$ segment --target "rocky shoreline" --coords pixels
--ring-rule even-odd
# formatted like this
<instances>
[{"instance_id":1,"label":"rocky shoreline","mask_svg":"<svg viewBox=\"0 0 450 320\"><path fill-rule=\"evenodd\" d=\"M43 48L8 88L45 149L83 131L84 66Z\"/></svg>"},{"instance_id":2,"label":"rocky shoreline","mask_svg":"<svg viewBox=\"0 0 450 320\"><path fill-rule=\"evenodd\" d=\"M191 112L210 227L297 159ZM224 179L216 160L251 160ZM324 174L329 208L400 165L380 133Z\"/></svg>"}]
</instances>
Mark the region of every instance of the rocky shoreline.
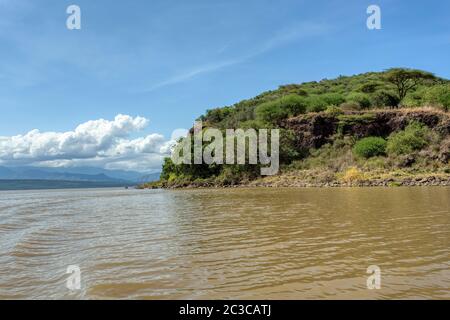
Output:
<instances>
[{"instance_id":1,"label":"rocky shoreline","mask_svg":"<svg viewBox=\"0 0 450 320\"><path fill-rule=\"evenodd\" d=\"M342 182L338 181L317 183L313 182L302 182L302 181L286 183L282 181L271 183L257 182L252 185L259 187L317 187L321 188L328 187L394 187L429 186L450 186L450 177L444 178L435 176L431 176L426 178L407 178L403 180L398 179L382 179L366 180L350 182Z\"/></svg>"},{"instance_id":2,"label":"rocky shoreline","mask_svg":"<svg viewBox=\"0 0 450 320\"><path fill-rule=\"evenodd\" d=\"M224 188L256 188L260 187L265 188L287 187L298 188L327 188L350 187L393 187L444 186L450 186L450 175L431 175L427 176L398 178L374 179L349 182L338 181L324 182L314 182L301 180L290 177L280 176L275 179L260 179L253 181L231 185L220 185L206 182L179 184L170 184L158 182L146 185L140 186L140 189L191 189Z\"/></svg>"}]
</instances>

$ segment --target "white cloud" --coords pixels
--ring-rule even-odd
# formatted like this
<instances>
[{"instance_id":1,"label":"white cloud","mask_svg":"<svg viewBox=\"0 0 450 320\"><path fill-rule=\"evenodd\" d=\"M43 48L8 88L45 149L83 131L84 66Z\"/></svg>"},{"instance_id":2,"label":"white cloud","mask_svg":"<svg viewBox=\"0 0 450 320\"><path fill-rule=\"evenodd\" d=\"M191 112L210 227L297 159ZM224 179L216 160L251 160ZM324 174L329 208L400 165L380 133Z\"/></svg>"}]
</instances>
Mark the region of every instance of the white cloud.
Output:
<instances>
[{"instance_id":1,"label":"white cloud","mask_svg":"<svg viewBox=\"0 0 450 320\"><path fill-rule=\"evenodd\" d=\"M36 129L22 135L6 137L0 135L0 164L7 165L15 165L62 166L71 166L90 165L113 169L130 169L142 171L158 168L163 158L169 154L172 141L168 141L161 135L156 133L133 139L129 138L130 134L144 129L148 124L148 119L139 116L135 117L119 114L111 121L102 119L89 121L81 124L72 131L62 132L41 132Z\"/></svg>"}]
</instances>

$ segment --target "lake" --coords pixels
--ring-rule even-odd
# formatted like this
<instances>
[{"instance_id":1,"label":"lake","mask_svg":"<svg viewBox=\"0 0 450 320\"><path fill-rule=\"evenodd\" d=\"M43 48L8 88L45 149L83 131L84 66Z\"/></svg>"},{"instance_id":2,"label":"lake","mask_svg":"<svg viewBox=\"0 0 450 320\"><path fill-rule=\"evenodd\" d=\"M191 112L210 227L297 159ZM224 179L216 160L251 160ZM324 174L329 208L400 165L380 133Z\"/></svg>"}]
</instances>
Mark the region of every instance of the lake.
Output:
<instances>
[{"instance_id":1,"label":"lake","mask_svg":"<svg viewBox=\"0 0 450 320\"><path fill-rule=\"evenodd\" d=\"M0 192L0 299L25 299L45 298L52 299L260 299L366 299L415 299L419 298L450 299L450 187L410 187L412 188L264 189L163 190L91 189ZM73 291L66 288L67 267L74 264L80 268L81 288ZM368 276L367 267L377 265L381 271L381 289L369 290L366 283Z\"/></svg>"}]
</instances>

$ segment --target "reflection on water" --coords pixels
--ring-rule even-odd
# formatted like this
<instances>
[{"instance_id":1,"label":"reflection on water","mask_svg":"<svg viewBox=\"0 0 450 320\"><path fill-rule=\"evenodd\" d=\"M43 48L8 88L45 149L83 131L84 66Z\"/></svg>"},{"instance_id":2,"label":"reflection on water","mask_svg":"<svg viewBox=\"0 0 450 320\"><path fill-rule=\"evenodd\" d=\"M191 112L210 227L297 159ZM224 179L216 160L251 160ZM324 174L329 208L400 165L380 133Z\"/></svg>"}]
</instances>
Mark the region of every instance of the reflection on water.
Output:
<instances>
[{"instance_id":1,"label":"reflection on water","mask_svg":"<svg viewBox=\"0 0 450 320\"><path fill-rule=\"evenodd\" d=\"M270 189L196 190L165 191L161 190L124 190L112 189L0 192L0 298L69 298L99 299L103 298L194 299L232 299L393 298L450 298L450 188L434 188ZM79 265L81 269L81 290L73 293L66 288L66 268L70 265ZM382 290L368 290L366 286L366 268L371 265L379 265L382 273Z\"/></svg>"}]
</instances>

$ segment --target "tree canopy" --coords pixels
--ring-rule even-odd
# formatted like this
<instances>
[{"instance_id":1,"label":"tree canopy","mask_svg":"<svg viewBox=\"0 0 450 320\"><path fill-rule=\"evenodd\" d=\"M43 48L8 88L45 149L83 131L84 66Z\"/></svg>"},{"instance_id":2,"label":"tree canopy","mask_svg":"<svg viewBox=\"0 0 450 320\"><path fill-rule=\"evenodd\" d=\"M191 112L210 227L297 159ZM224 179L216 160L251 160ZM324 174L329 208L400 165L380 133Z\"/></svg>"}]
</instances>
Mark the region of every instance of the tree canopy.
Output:
<instances>
[{"instance_id":1,"label":"tree canopy","mask_svg":"<svg viewBox=\"0 0 450 320\"><path fill-rule=\"evenodd\" d=\"M437 79L434 74L420 70L399 68L392 68L387 71L385 75L385 79L394 85L398 94L399 102L403 100L410 91L414 89L425 80L435 80Z\"/></svg>"}]
</instances>

